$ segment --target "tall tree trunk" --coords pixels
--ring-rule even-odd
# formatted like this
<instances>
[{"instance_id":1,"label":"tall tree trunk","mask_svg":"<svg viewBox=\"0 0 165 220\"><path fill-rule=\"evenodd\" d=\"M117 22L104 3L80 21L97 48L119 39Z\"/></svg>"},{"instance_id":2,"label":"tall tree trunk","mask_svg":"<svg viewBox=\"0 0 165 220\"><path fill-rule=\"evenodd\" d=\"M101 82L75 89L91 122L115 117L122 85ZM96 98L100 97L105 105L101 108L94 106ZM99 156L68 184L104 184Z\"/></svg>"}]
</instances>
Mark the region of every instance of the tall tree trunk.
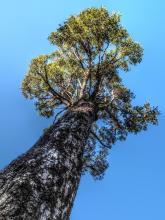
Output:
<instances>
[{"instance_id":1,"label":"tall tree trunk","mask_svg":"<svg viewBox=\"0 0 165 220\"><path fill-rule=\"evenodd\" d=\"M0 220L20 220L24 219L29 220L68 220L79 183L81 175L83 160L83 150L90 132L91 126L95 119L95 112L92 103L80 101L77 105L66 113L49 131L45 133L33 147L26 153L19 157L8 165L5 169L0 172Z\"/></svg>"}]
</instances>

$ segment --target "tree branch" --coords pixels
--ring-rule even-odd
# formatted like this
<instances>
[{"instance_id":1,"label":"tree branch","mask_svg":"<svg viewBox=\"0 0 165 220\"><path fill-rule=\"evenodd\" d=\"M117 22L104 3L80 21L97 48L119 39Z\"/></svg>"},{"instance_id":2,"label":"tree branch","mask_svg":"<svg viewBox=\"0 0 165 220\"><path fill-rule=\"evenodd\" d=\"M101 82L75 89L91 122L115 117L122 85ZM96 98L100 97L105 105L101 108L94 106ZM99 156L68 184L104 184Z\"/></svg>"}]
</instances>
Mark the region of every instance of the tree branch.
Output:
<instances>
[{"instance_id":1,"label":"tree branch","mask_svg":"<svg viewBox=\"0 0 165 220\"><path fill-rule=\"evenodd\" d=\"M53 123L54 125L59 115L63 112L69 108L67 107L64 108L59 112L56 114L54 119Z\"/></svg>"},{"instance_id":2,"label":"tree branch","mask_svg":"<svg viewBox=\"0 0 165 220\"><path fill-rule=\"evenodd\" d=\"M77 46L75 44L75 49L76 51L73 50L74 55L75 55L79 62L83 70L85 70L85 69L82 59L81 60L80 56Z\"/></svg>"},{"instance_id":3,"label":"tree branch","mask_svg":"<svg viewBox=\"0 0 165 220\"><path fill-rule=\"evenodd\" d=\"M108 42L106 47L105 48L103 52L103 54L101 58L101 61L103 61L105 55L110 43Z\"/></svg>"},{"instance_id":4,"label":"tree branch","mask_svg":"<svg viewBox=\"0 0 165 220\"><path fill-rule=\"evenodd\" d=\"M102 139L101 141L100 138L92 131L89 132L99 141L101 145L109 149L111 149L111 146L109 145L105 145L107 144L103 143Z\"/></svg>"},{"instance_id":5,"label":"tree branch","mask_svg":"<svg viewBox=\"0 0 165 220\"><path fill-rule=\"evenodd\" d=\"M71 104L70 100L68 100L68 99L64 97L53 89L50 84L48 78L46 69L44 66L45 73L45 77L41 74L43 73L38 72L40 71L37 72L38 74L43 80L47 85L49 87L50 91L52 94L52 95L61 100L64 104L68 105Z\"/></svg>"},{"instance_id":6,"label":"tree branch","mask_svg":"<svg viewBox=\"0 0 165 220\"><path fill-rule=\"evenodd\" d=\"M119 122L115 115L110 111L108 107L106 108L105 109L105 110L108 114L109 116L113 121L116 127L122 130L123 130L123 127Z\"/></svg>"}]
</instances>

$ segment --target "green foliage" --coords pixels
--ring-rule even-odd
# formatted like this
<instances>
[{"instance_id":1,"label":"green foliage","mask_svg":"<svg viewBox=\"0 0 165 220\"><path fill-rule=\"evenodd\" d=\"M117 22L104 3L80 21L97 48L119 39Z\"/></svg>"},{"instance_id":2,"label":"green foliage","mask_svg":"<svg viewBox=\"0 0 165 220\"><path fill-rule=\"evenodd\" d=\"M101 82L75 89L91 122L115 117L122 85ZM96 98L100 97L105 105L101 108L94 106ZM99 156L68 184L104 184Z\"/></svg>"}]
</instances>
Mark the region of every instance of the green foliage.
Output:
<instances>
[{"instance_id":1,"label":"green foliage","mask_svg":"<svg viewBox=\"0 0 165 220\"><path fill-rule=\"evenodd\" d=\"M89 171L94 177L101 177L108 166L106 158L109 149L117 140L125 140L129 132L136 134L142 130L146 130L148 123L156 124L158 112L157 108L153 108L147 103L142 106L134 106L131 104L134 97L133 93L123 85L119 73L120 69L126 72L130 70L131 65L135 65L141 62L143 53L142 47L130 37L126 29L123 28L120 21L121 17L119 13L114 13L110 14L105 8L90 8L83 11L78 15L69 17L55 32L52 32L48 38L51 44L56 45L57 49L52 53L48 55L40 55L32 60L27 73L22 83L22 89L23 95L27 98L34 99L36 104L36 108L42 116L47 117L54 115L56 109L63 107L68 109L74 105L74 103L83 98L90 101L94 102L98 109L98 121L93 125L84 154L84 171Z\"/></svg>"}]
</instances>

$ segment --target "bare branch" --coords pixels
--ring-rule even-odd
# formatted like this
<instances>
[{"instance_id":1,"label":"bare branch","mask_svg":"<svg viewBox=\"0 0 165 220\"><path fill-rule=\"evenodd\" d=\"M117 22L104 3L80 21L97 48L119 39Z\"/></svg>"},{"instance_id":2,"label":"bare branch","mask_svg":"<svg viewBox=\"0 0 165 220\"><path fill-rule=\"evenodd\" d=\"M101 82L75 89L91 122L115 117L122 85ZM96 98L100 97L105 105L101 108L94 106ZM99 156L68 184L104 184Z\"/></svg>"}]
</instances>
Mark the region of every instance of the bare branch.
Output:
<instances>
[{"instance_id":1,"label":"bare branch","mask_svg":"<svg viewBox=\"0 0 165 220\"><path fill-rule=\"evenodd\" d=\"M90 72L89 79L89 97L91 93L92 83L92 76Z\"/></svg>"},{"instance_id":2,"label":"bare branch","mask_svg":"<svg viewBox=\"0 0 165 220\"><path fill-rule=\"evenodd\" d=\"M78 60L83 70L85 70L84 64L80 56L79 51L76 45L75 48L76 51L73 50L73 52L75 56Z\"/></svg>"},{"instance_id":3,"label":"bare branch","mask_svg":"<svg viewBox=\"0 0 165 220\"><path fill-rule=\"evenodd\" d=\"M102 139L101 141L100 138L92 131L89 132L99 141L101 145L109 149L111 149L111 146L109 145L105 145L107 144L103 143Z\"/></svg>"},{"instance_id":4,"label":"bare branch","mask_svg":"<svg viewBox=\"0 0 165 220\"><path fill-rule=\"evenodd\" d=\"M116 127L122 130L123 128L123 127L120 123L116 117L113 113L114 112L110 111L108 107L106 108L105 109L105 110L108 114L109 116L113 121Z\"/></svg>"},{"instance_id":5,"label":"bare branch","mask_svg":"<svg viewBox=\"0 0 165 220\"><path fill-rule=\"evenodd\" d=\"M80 93L80 97L79 98L83 97L86 87L87 82L89 77L89 70L83 73L85 74L83 81L81 85Z\"/></svg>"},{"instance_id":6,"label":"bare branch","mask_svg":"<svg viewBox=\"0 0 165 220\"><path fill-rule=\"evenodd\" d=\"M105 55L110 43L108 42L106 47L105 48L103 52L103 54L101 58L101 60L102 62L104 58L105 56Z\"/></svg>"},{"instance_id":7,"label":"bare branch","mask_svg":"<svg viewBox=\"0 0 165 220\"><path fill-rule=\"evenodd\" d=\"M79 83L80 88L82 88L82 85L78 77L77 79L78 84Z\"/></svg>"},{"instance_id":8,"label":"bare branch","mask_svg":"<svg viewBox=\"0 0 165 220\"><path fill-rule=\"evenodd\" d=\"M60 112L57 113L54 119L53 123L54 125L57 119L61 113L68 109L68 107L63 108Z\"/></svg>"}]
</instances>

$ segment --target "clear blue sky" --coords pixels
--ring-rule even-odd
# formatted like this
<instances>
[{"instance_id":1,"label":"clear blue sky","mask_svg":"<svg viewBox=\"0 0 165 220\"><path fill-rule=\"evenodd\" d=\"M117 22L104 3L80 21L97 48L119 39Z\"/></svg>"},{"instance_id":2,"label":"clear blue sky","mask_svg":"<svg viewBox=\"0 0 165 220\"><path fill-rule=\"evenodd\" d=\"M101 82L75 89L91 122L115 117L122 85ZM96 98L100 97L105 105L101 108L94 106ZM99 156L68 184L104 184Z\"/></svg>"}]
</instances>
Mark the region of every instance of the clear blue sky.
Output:
<instances>
[{"instance_id":1,"label":"clear blue sky","mask_svg":"<svg viewBox=\"0 0 165 220\"><path fill-rule=\"evenodd\" d=\"M31 101L25 100L21 94L20 85L32 57L52 51L53 47L48 44L47 37L50 32L54 30L71 14L75 14L84 9L91 6L105 6L111 11L119 11L123 14L122 21L123 25L127 28L134 39L143 45L145 54L143 61L139 66L133 68L131 72L123 75L125 83L136 93L136 103L142 103L146 101L150 101L152 105L158 105L162 114L159 119L159 127L149 127L148 132L143 132L136 136L129 136L126 142L119 143L114 146L109 156L110 166L103 181L95 182L88 176L83 177L74 206L71 220L165 220L165 142L164 138L165 124L165 98L163 97L165 93L165 72L164 68L165 60L165 12L165 0L85 0L81 1L71 0L49 0L45 1L41 0L30 0L26 1L18 0L6 0L1 2L0 11L0 107L0 168L4 167L13 159L31 147L42 133L42 130L50 124L52 120L47 120L39 117Z\"/></svg>"}]
</instances>

